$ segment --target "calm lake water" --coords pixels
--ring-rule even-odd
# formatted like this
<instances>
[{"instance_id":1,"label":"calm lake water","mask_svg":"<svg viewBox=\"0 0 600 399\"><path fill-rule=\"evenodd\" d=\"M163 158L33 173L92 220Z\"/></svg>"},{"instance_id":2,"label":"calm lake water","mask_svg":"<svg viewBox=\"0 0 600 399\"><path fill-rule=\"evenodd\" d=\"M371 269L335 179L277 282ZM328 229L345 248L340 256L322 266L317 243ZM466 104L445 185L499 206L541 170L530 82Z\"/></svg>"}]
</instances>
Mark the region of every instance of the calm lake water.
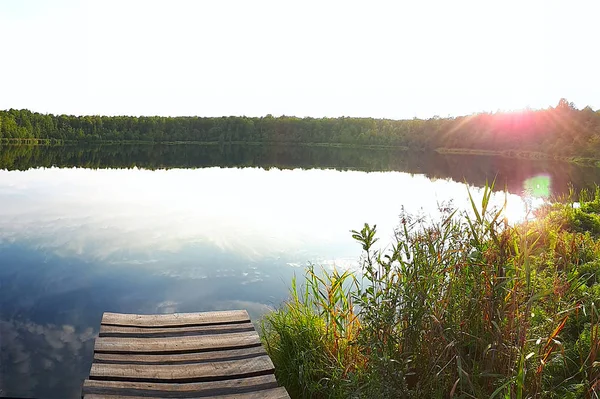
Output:
<instances>
[{"instance_id":1,"label":"calm lake water","mask_svg":"<svg viewBox=\"0 0 600 399\"><path fill-rule=\"evenodd\" d=\"M377 150L269 147L169 146L109 146L101 147L0 147L0 395L45 398L77 398L92 361L93 344L103 312L150 313L182 312L246 308L254 320L286 298L291 277L310 262L327 267L357 268L361 247L352 241L349 230L362 228L363 223L377 224L382 243L389 242L402 209L435 217L438 204L450 200L459 208L467 207L466 180L478 198L487 178L509 190L507 216L514 221L523 217L526 203L537 204L548 196L568 192L569 182L579 189L600 182L600 169L584 168L562 163L531 162L485 157L446 156ZM503 203L504 193L497 192L493 201Z\"/></svg>"}]
</instances>

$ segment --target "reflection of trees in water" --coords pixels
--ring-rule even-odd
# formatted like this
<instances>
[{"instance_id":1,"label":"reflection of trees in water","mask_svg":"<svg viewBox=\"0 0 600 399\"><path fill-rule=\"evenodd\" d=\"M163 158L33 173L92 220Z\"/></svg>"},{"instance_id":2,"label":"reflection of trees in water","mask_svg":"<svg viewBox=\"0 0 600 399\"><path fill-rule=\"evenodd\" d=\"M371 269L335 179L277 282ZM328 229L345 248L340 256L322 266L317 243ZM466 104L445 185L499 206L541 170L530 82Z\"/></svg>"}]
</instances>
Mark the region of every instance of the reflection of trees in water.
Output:
<instances>
[{"instance_id":1,"label":"reflection of trees in water","mask_svg":"<svg viewBox=\"0 0 600 399\"><path fill-rule=\"evenodd\" d=\"M600 179L600 169L580 167L572 164L546 161L535 161L476 155L442 155L435 153L379 149L316 147L281 145L188 145L109 145L87 146L0 146L0 168L10 170L23 170L38 167L129 168L136 167L148 169L220 167L303 168L333 168L341 170L384 171L398 171L425 175L430 178L449 179L461 182L465 181L476 186L482 186L496 177L497 189L502 189L506 186L510 192L520 194L528 188L526 181L534 177L543 176L550 184L552 194L566 193L570 183L577 189L591 186Z\"/></svg>"}]
</instances>

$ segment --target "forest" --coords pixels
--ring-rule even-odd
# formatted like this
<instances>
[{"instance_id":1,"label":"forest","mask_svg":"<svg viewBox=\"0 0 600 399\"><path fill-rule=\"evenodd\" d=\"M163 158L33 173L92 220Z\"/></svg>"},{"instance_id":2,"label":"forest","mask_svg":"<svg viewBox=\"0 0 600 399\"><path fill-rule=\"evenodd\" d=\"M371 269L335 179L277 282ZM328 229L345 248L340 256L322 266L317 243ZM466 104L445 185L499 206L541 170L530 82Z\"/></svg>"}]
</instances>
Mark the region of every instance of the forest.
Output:
<instances>
[{"instance_id":1,"label":"forest","mask_svg":"<svg viewBox=\"0 0 600 399\"><path fill-rule=\"evenodd\" d=\"M597 158L600 153L600 111L588 107L578 109L564 98L555 107L539 110L525 110L517 112L481 113L458 117L400 120L344 117L336 118L302 118L287 116L246 117L242 116L216 117L108 116L78 116L45 114L13 109L0 111L0 141L9 142L138 142L161 143L186 142L220 143L275 143L405 147L416 150L459 150L469 152L508 152L512 151L531 152L539 156Z\"/></svg>"}]
</instances>

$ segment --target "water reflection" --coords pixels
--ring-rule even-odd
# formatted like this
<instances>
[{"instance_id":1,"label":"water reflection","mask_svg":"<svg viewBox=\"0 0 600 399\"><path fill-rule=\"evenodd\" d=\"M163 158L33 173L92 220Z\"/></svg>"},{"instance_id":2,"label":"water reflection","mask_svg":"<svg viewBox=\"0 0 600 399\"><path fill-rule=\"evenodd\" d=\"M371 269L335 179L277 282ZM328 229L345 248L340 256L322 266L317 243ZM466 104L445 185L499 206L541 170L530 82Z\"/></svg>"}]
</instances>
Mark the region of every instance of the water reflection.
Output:
<instances>
[{"instance_id":1,"label":"water reflection","mask_svg":"<svg viewBox=\"0 0 600 399\"><path fill-rule=\"evenodd\" d=\"M135 166L146 169L224 167L252 167L288 169L333 168L340 170L386 171L399 171L416 174L423 174L432 179L451 179L458 182L466 181L476 186L482 186L487 181L496 180L498 189L507 188L510 193L522 194L524 181L539 175L548 176L552 183L551 194L567 193L570 184L576 189L588 187L600 180L600 168L578 166L570 163L470 155L441 155L434 152L413 152L388 149L340 148L276 145L267 146L239 145L120 145L66 146L49 147L41 146L0 146L0 169L23 170L43 166L102 168L130 168Z\"/></svg>"},{"instance_id":2,"label":"water reflection","mask_svg":"<svg viewBox=\"0 0 600 399\"><path fill-rule=\"evenodd\" d=\"M159 170L101 170L52 168L31 170L26 172L0 172L0 239L4 242L25 242L39 250L48 250L58 255L105 261L110 264L129 264L153 268L166 253L179 253L186 247L204 246L235 255L248 261L258 261L279 256L334 256L345 252L349 230L361 226L363 222L378 223L381 232L391 233L402 205L409 210L434 215L440 202L453 199L459 207L466 204L466 190L464 184L443 180L432 181L424 176L396 172L374 173L328 170L226 169L216 168ZM509 215L517 218L522 205L519 196L509 195Z\"/></svg>"},{"instance_id":3,"label":"water reflection","mask_svg":"<svg viewBox=\"0 0 600 399\"><path fill-rule=\"evenodd\" d=\"M435 217L439 203L451 200L457 207L468 207L466 186L449 178L435 179L424 174L358 171L211 167L199 169L171 169L165 170L56 168L0 171L0 389L3 395L60 398L78 396L81 383L90 369L93 343L103 311L150 313L246 308L254 319L285 298L290 277L308 262L354 268L361 248L352 242L349 232L366 222L377 224L383 244L390 238L402 208ZM523 216L525 202L521 197L509 193L507 214L513 221ZM544 186L539 179L530 184L521 179L520 188ZM504 193L495 193L493 203L504 203ZM481 189L472 188L477 199L481 197Z\"/></svg>"}]
</instances>

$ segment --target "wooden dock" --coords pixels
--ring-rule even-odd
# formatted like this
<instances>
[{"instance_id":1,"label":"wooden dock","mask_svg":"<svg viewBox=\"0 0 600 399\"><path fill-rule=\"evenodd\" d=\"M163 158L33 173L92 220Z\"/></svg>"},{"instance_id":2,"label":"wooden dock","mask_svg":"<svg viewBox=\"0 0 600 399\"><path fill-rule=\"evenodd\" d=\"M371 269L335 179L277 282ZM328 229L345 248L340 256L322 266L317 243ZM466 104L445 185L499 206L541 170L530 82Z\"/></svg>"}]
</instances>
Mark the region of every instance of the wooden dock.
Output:
<instances>
[{"instance_id":1,"label":"wooden dock","mask_svg":"<svg viewBox=\"0 0 600 399\"><path fill-rule=\"evenodd\" d=\"M99 335L95 342L93 362L88 379L84 381L81 396L85 399L188 398L202 398L209 397L239 399L263 398L268 399L290 398L287 391L278 385L274 375L274 366L262 345L258 335L245 310L157 315L145 315L104 313Z\"/></svg>"}]
</instances>

